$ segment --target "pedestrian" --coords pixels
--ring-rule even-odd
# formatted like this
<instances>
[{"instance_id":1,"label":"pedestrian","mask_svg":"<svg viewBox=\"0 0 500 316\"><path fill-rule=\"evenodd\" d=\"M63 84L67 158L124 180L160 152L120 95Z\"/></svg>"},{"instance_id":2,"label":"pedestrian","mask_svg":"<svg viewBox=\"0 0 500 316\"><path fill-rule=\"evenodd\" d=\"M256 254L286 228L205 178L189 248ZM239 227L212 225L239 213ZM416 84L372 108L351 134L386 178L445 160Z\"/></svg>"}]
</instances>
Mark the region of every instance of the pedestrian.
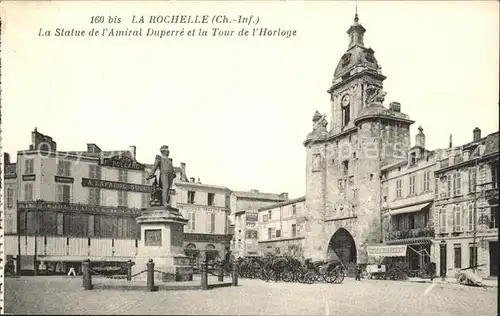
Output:
<instances>
[{"instance_id":1,"label":"pedestrian","mask_svg":"<svg viewBox=\"0 0 500 316\"><path fill-rule=\"evenodd\" d=\"M356 265L356 270L355 279L356 281L360 281L361 271L361 267L359 263L357 264Z\"/></svg>"},{"instance_id":2,"label":"pedestrian","mask_svg":"<svg viewBox=\"0 0 500 316\"><path fill-rule=\"evenodd\" d=\"M72 265L67 275L68 276L72 275L75 276L76 276L76 272L74 267Z\"/></svg>"}]
</instances>

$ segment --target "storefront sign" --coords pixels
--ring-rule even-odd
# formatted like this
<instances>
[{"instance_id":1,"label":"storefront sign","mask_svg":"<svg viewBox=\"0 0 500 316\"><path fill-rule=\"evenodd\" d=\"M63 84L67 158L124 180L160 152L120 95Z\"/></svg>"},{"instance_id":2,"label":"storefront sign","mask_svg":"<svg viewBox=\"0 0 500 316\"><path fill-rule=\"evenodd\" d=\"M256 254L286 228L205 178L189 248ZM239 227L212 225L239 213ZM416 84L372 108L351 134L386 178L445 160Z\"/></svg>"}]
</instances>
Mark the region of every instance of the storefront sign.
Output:
<instances>
[{"instance_id":1,"label":"storefront sign","mask_svg":"<svg viewBox=\"0 0 500 316\"><path fill-rule=\"evenodd\" d=\"M249 222L257 222L258 220L258 214L256 213L247 213L246 216L246 221Z\"/></svg>"},{"instance_id":2,"label":"storefront sign","mask_svg":"<svg viewBox=\"0 0 500 316\"><path fill-rule=\"evenodd\" d=\"M408 245L396 245L392 246L382 245L380 246L367 246L367 250L368 256L375 257L402 257L406 256L407 246Z\"/></svg>"},{"instance_id":3,"label":"storefront sign","mask_svg":"<svg viewBox=\"0 0 500 316\"><path fill-rule=\"evenodd\" d=\"M208 242L222 242L229 241L232 237L231 235L211 234L202 234L184 233L184 240L187 241Z\"/></svg>"},{"instance_id":4,"label":"storefront sign","mask_svg":"<svg viewBox=\"0 0 500 316\"><path fill-rule=\"evenodd\" d=\"M37 209L37 202L19 202L18 206L20 210L30 210L28 209L37 210L62 211L84 213L116 214L133 215L138 215L141 213L141 209L128 208L108 207L104 206L84 204L70 203L65 203L49 202L41 201Z\"/></svg>"},{"instance_id":5,"label":"storefront sign","mask_svg":"<svg viewBox=\"0 0 500 316\"><path fill-rule=\"evenodd\" d=\"M55 182L66 183L72 183L74 182L74 178L70 177L59 176L55 176Z\"/></svg>"},{"instance_id":6,"label":"storefront sign","mask_svg":"<svg viewBox=\"0 0 500 316\"><path fill-rule=\"evenodd\" d=\"M134 184L130 183L119 182L102 180L86 178L82 178L82 187L93 187L105 189L115 190L128 191L146 193L151 193L151 186L147 185Z\"/></svg>"},{"instance_id":7,"label":"storefront sign","mask_svg":"<svg viewBox=\"0 0 500 316\"><path fill-rule=\"evenodd\" d=\"M31 175L22 175L22 180L25 181L34 181L36 178L37 177L33 174L29 174Z\"/></svg>"},{"instance_id":8,"label":"storefront sign","mask_svg":"<svg viewBox=\"0 0 500 316\"><path fill-rule=\"evenodd\" d=\"M108 158L104 158L100 164L102 166L106 166L115 168L126 169L137 170L142 171L145 169L145 165L139 163L133 159L126 156L113 156L115 157Z\"/></svg>"}]
</instances>

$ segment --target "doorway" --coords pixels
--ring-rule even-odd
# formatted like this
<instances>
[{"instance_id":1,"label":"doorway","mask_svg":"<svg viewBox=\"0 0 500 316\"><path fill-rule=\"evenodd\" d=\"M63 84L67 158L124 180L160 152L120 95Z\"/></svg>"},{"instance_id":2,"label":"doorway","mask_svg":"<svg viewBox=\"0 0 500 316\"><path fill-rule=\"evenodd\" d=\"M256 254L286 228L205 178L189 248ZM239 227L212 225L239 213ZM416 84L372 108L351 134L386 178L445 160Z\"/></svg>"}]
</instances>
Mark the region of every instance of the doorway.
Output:
<instances>
[{"instance_id":1,"label":"doorway","mask_svg":"<svg viewBox=\"0 0 500 316\"><path fill-rule=\"evenodd\" d=\"M494 276L497 277L498 275L498 258L499 254L498 247L498 241L493 241L495 242L489 242L489 253L490 259L489 257L490 269L490 276Z\"/></svg>"},{"instance_id":2,"label":"doorway","mask_svg":"<svg viewBox=\"0 0 500 316\"><path fill-rule=\"evenodd\" d=\"M344 228L339 228L336 232L332 237L330 241L328 246L327 255L329 259L335 259L335 256L344 263L357 263L357 252L355 242L351 234Z\"/></svg>"},{"instance_id":3,"label":"doorway","mask_svg":"<svg viewBox=\"0 0 500 316\"><path fill-rule=\"evenodd\" d=\"M447 258L447 249L446 244L440 244L440 276L446 276Z\"/></svg>"}]
</instances>

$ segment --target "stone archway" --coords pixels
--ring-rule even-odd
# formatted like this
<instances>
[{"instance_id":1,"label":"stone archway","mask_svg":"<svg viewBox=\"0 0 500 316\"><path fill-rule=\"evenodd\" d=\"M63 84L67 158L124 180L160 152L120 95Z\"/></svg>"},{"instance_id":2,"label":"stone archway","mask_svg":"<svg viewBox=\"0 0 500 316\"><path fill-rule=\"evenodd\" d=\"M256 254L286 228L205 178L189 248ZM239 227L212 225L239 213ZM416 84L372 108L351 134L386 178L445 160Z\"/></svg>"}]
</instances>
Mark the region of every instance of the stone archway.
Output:
<instances>
[{"instance_id":1,"label":"stone archway","mask_svg":"<svg viewBox=\"0 0 500 316\"><path fill-rule=\"evenodd\" d=\"M357 263L357 254L356 245L354 240L351 234L344 228L339 228L334 234L331 238L328 246L327 255L329 259L340 259L344 264L350 262Z\"/></svg>"}]
</instances>

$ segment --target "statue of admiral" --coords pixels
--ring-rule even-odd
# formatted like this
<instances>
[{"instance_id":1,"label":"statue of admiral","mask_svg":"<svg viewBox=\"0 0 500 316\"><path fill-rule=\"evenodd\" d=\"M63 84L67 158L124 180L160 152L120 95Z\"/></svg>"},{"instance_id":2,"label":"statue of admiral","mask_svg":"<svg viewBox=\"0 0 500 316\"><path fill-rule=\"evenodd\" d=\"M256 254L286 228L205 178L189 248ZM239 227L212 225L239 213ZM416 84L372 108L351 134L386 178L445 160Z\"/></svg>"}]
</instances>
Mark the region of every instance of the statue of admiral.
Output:
<instances>
[{"instance_id":1,"label":"statue of admiral","mask_svg":"<svg viewBox=\"0 0 500 316\"><path fill-rule=\"evenodd\" d=\"M170 192L173 180L176 176L173 164L172 158L169 158L169 150L168 146L164 145L160 148L161 155L156 155L154 163L151 171L149 175L146 179L147 180L155 178L152 189L152 198L151 205L157 205L170 206ZM156 176L155 174L158 169L159 173L159 182L156 181ZM160 198L159 194L157 195L161 190L161 201L158 201Z\"/></svg>"}]
</instances>

